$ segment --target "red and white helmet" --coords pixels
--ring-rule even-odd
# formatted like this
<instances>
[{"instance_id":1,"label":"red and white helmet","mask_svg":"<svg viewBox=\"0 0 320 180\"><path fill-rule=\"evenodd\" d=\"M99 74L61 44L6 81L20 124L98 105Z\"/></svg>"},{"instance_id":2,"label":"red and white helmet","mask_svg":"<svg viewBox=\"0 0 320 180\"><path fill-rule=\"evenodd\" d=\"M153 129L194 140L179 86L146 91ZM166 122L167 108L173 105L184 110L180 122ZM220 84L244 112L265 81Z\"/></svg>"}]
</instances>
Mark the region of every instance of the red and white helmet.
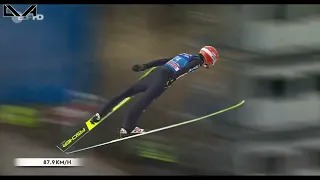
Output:
<instances>
[{"instance_id":1,"label":"red and white helmet","mask_svg":"<svg viewBox=\"0 0 320 180\"><path fill-rule=\"evenodd\" d=\"M204 64L209 65L207 66L214 65L215 62L219 59L219 55L217 50L214 47L210 46L205 46L200 50L199 54L201 54L204 58Z\"/></svg>"}]
</instances>

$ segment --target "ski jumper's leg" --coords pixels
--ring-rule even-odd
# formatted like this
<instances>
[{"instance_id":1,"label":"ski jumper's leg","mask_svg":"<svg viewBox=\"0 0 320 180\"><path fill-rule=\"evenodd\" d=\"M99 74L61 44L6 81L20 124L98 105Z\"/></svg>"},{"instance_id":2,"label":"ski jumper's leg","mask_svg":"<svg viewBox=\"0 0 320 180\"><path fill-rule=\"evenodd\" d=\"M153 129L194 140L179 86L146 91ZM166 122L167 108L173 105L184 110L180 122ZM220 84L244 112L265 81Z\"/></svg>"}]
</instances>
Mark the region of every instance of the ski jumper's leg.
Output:
<instances>
[{"instance_id":1,"label":"ski jumper's leg","mask_svg":"<svg viewBox=\"0 0 320 180\"><path fill-rule=\"evenodd\" d=\"M149 83L147 90L143 93L138 101L130 106L126 114L125 115L122 127L128 132L132 132L132 131L136 126L138 120L140 116L149 105L165 91L164 84L165 81L166 83L166 79L165 79L160 76L154 76L152 77L154 78L150 77L145 82L145 83Z\"/></svg>"},{"instance_id":2,"label":"ski jumper's leg","mask_svg":"<svg viewBox=\"0 0 320 180\"><path fill-rule=\"evenodd\" d=\"M121 93L113 97L109 100L107 104L104 105L99 114L103 117L104 116L111 111L111 109L117 105L123 100L128 97L130 97L137 94L142 92L146 90L147 88L142 81L145 79L140 79L142 80L138 81L129 88L127 89Z\"/></svg>"}]
</instances>

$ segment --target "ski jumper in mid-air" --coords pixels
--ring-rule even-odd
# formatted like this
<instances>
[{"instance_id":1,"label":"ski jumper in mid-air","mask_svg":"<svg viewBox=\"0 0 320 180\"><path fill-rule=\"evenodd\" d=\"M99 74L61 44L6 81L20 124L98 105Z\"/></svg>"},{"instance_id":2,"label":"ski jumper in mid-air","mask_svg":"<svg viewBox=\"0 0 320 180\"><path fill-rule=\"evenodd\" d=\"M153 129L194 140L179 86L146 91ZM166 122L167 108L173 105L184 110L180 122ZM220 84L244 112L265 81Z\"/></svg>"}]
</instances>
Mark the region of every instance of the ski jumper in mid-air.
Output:
<instances>
[{"instance_id":1,"label":"ski jumper in mid-air","mask_svg":"<svg viewBox=\"0 0 320 180\"><path fill-rule=\"evenodd\" d=\"M139 93L144 92L144 93L141 97L136 103L131 106L125 115L120 134L121 137L126 136L132 134L144 133L146 131L136 126L138 120L140 116L151 103L157 98L176 80L188 73L196 70L201 67L207 68L214 65L219 58L219 54L215 48L211 46L204 46L198 54L191 54L185 53L179 54L174 57L152 61L148 63L140 65L133 65L132 70L137 72L146 70L150 68L157 67L150 72L147 76L141 79L134 84L130 87L121 93L111 98L109 102L105 104L101 111L97 113L92 117L91 122L95 123L98 122L111 111L113 107L117 106L121 101L128 97L130 97Z\"/></svg>"}]
</instances>

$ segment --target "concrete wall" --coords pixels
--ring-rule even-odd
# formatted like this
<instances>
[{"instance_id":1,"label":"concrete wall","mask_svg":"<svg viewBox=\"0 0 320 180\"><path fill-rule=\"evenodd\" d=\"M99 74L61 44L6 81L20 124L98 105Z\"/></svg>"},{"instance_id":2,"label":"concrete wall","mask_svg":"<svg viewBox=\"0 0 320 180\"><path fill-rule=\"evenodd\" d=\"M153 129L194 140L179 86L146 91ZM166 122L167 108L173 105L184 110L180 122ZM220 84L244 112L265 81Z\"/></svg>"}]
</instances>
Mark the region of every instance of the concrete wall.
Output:
<instances>
[{"instance_id":1,"label":"concrete wall","mask_svg":"<svg viewBox=\"0 0 320 180\"><path fill-rule=\"evenodd\" d=\"M281 23L273 20L263 21L255 21L246 23L243 31L242 44L242 48L246 50L267 54L287 53L291 53L307 51L311 49L320 49L320 38L318 34L320 27L320 23L319 18L307 18L294 21L290 21Z\"/></svg>"}]
</instances>

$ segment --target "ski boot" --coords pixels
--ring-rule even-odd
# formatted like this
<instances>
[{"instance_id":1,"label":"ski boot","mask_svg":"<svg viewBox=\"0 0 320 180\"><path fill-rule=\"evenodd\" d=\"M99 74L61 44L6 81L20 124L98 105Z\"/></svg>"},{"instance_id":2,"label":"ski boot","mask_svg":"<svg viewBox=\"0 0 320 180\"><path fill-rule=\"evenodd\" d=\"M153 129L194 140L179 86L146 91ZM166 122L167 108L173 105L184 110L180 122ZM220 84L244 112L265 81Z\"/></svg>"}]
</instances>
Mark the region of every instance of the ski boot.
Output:
<instances>
[{"instance_id":1,"label":"ski boot","mask_svg":"<svg viewBox=\"0 0 320 180\"><path fill-rule=\"evenodd\" d=\"M135 129L129 133L123 128L120 129L120 138L122 138L127 137L132 135L141 134L146 132L145 130L138 127L135 127Z\"/></svg>"},{"instance_id":2,"label":"ski boot","mask_svg":"<svg viewBox=\"0 0 320 180\"><path fill-rule=\"evenodd\" d=\"M101 119L100 115L101 114L97 113L91 118L91 121L90 119L91 124L95 124L99 122Z\"/></svg>"}]
</instances>

